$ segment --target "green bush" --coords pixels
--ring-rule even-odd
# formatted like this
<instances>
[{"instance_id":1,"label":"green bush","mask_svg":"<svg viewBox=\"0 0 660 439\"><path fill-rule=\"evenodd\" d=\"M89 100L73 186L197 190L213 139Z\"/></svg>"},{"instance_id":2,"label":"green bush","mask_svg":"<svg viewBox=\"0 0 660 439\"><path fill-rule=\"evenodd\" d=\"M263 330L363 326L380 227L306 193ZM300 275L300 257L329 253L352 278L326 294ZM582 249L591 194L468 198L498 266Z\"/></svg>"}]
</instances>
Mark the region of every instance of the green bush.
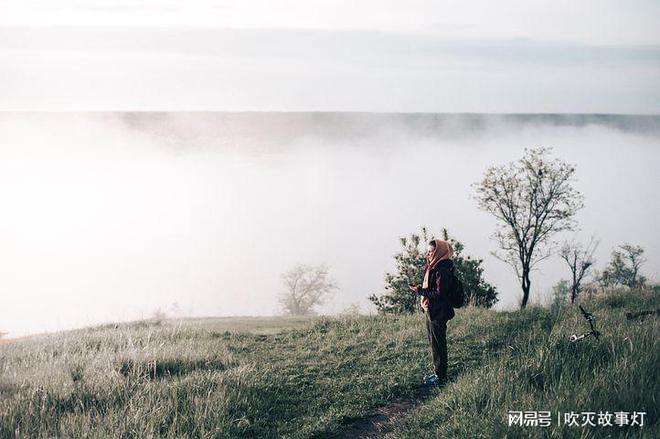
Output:
<instances>
[{"instance_id":1,"label":"green bush","mask_svg":"<svg viewBox=\"0 0 660 439\"><path fill-rule=\"evenodd\" d=\"M380 295L372 294L368 299L375 304L380 313L401 314L414 312L418 309L417 298L409 289L409 285L418 285L422 283L424 271L426 248L430 240L435 239L424 226L419 233L400 238L402 248L400 252L395 254L396 272L385 274L385 292ZM483 260L464 255L464 245L459 241L449 236L447 230L443 229L442 239L451 242L454 250L453 259L457 274L463 283L468 304L476 306L490 308L498 301L496 288L485 280L482 266Z\"/></svg>"}]
</instances>

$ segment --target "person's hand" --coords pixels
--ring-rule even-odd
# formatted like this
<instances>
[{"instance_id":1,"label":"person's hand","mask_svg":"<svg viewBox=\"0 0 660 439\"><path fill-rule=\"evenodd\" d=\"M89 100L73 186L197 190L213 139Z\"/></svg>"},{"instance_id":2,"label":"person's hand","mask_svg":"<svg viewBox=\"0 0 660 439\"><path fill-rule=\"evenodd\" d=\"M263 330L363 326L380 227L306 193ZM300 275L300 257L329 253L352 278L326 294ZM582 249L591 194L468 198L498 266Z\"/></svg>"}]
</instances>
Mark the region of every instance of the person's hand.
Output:
<instances>
[{"instance_id":1,"label":"person's hand","mask_svg":"<svg viewBox=\"0 0 660 439\"><path fill-rule=\"evenodd\" d=\"M419 292L420 285L409 285L409 289L416 294Z\"/></svg>"},{"instance_id":2,"label":"person's hand","mask_svg":"<svg viewBox=\"0 0 660 439\"><path fill-rule=\"evenodd\" d=\"M429 299L426 297L422 297L421 300L420 304L422 308L424 311L428 311L429 303Z\"/></svg>"}]
</instances>

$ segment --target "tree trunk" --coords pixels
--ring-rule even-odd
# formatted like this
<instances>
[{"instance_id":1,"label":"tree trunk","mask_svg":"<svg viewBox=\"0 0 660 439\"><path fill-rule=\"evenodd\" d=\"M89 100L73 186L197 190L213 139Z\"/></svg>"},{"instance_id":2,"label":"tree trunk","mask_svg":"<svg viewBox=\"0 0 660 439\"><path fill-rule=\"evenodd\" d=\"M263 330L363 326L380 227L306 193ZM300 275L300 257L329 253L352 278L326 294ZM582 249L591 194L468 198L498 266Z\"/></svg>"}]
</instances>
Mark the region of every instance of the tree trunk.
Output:
<instances>
[{"instance_id":1,"label":"tree trunk","mask_svg":"<svg viewBox=\"0 0 660 439\"><path fill-rule=\"evenodd\" d=\"M529 267L523 267L522 280L522 284L521 284L523 292L523 297L521 303L521 309L524 309L526 307L529 297L531 283L529 277Z\"/></svg>"},{"instance_id":2,"label":"tree trunk","mask_svg":"<svg viewBox=\"0 0 660 439\"><path fill-rule=\"evenodd\" d=\"M574 304L576 299L577 293L577 284L575 268L573 270L573 280L571 290L571 304Z\"/></svg>"}]
</instances>

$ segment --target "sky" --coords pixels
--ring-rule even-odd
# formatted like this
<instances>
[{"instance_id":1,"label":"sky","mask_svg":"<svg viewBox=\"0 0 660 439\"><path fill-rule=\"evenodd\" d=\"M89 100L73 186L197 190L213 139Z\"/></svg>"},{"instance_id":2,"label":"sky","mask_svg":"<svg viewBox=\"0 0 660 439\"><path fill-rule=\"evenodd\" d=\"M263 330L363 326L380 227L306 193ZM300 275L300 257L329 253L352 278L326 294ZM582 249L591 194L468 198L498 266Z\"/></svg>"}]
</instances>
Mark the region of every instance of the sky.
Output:
<instances>
[{"instance_id":1,"label":"sky","mask_svg":"<svg viewBox=\"0 0 660 439\"><path fill-rule=\"evenodd\" d=\"M471 1L446 1L414 0L403 2L396 0L365 0L358 2L343 0L322 0L311 2L299 0L284 0L276 2L265 0L218 1L128 0L62 0L55 3L43 0L2 0L0 24L4 26L88 26L189 27L235 29L296 29L338 31L364 31L432 34L450 40L479 39L529 39L543 41L625 45L657 44L659 33L657 26L660 6L652 0L634 0L624 3L614 0L587 0L578 2L567 0L532 0L524 2L505 0L494 2L485 0Z\"/></svg>"},{"instance_id":2,"label":"sky","mask_svg":"<svg viewBox=\"0 0 660 439\"><path fill-rule=\"evenodd\" d=\"M275 1L57 1L0 0L0 110L131 110L302 111L634 113L655 114L660 110L660 3L653 1L471 1Z\"/></svg>"}]
</instances>

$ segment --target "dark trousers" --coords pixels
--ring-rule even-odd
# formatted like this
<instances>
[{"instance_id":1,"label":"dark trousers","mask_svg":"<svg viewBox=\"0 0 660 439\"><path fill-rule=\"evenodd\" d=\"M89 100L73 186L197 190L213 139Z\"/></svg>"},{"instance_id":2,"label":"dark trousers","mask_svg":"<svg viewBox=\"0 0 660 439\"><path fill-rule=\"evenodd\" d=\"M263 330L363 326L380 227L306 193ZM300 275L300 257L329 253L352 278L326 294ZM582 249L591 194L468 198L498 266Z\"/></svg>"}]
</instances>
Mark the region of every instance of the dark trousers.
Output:
<instances>
[{"instance_id":1,"label":"dark trousers","mask_svg":"<svg viewBox=\"0 0 660 439\"><path fill-rule=\"evenodd\" d=\"M446 320L431 320L428 315L426 319L428 336L432 354L434 371L440 381L445 381L447 377L447 342L446 338L447 322Z\"/></svg>"}]
</instances>

